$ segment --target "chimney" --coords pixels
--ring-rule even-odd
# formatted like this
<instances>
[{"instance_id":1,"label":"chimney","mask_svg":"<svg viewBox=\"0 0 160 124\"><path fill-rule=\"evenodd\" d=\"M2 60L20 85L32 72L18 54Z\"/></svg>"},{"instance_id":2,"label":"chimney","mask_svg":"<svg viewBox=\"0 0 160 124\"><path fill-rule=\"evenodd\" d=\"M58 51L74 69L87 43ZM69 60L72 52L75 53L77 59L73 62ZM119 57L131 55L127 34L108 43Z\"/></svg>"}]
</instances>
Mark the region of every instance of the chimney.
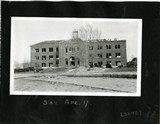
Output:
<instances>
[{"instance_id":1,"label":"chimney","mask_svg":"<svg viewBox=\"0 0 160 124\"><path fill-rule=\"evenodd\" d=\"M78 39L78 31L73 31L73 39Z\"/></svg>"}]
</instances>

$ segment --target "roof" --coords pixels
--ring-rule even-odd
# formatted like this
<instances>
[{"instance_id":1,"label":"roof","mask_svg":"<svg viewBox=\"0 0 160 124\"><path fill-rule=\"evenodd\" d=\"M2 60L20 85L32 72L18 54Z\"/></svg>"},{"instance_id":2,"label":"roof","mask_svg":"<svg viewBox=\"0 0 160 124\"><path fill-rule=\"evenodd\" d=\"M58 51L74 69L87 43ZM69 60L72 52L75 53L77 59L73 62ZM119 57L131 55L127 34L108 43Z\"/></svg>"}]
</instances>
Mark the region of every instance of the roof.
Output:
<instances>
[{"instance_id":1,"label":"roof","mask_svg":"<svg viewBox=\"0 0 160 124\"><path fill-rule=\"evenodd\" d=\"M118 39L114 40L108 39L109 40L105 39L96 39L92 40L87 40L87 42L121 42L122 41L123 42L127 40L116 40Z\"/></svg>"},{"instance_id":2,"label":"roof","mask_svg":"<svg viewBox=\"0 0 160 124\"><path fill-rule=\"evenodd\" d=\"M74 39L64 40L56 40L44 41L31 45L30 47L38 45L49 44L59 43L70 42L75 42L84 41L79 38L78 39Z\"/></svg>"},{"instance_id":3,"label":"roof","mask_svg":"<svg viewBox=\"0 0 160 124\"><path fill-rule=\"evenodd\" d=\"M50 44L58 43L63 41L65 40L51 40L49 41L44 41L31 45L31 47L37 45Z\"/></svg>"},{"instance_id":4,"label":"roof","mask_svg":"<svg viewBox=\"0 0 160 124\"><path fill-rule=\"evenodd\" d=\"M89 43L95 42L93 43L98 42L103 42L101 43L108 42L106 43L111 42L124 42L127 40L115 40L107 39L109 40L104 39L100 39L90 40L81 40L79 37L78 39L74 39L64 40L56 40L44 41L31 45L31 48L33 46L47 44L61 43L68 42L81 42L79 41L84 42L91 42Z\"/></svg>"}]
</instances>

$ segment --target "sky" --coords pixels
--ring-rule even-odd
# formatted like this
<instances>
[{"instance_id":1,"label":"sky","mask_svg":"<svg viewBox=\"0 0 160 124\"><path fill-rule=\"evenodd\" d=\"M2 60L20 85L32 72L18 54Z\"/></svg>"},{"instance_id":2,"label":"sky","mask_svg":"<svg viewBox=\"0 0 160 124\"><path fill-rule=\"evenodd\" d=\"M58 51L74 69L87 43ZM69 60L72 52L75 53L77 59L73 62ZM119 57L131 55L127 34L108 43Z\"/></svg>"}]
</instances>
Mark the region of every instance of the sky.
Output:
<instances>
[{"instance_id":1,"label":"sky","mask_svg":"<svg viewBox=\"0 0 160 124\"><path fill-rule=\"evenodd\" d=\"M66 40L71 38L72 31L77 29L81 26L85 26L87 24L91 25L94 28L98 28L101 32L101 39L112 39L117 38L117 40L126 40L127 48L127 61L130 61L133 57L137 57L137 47L141 41L141 20L133 19L116 19L85 18L50 18L30 17L12 17L11 20L11 42L13 50L14 60L15 61L19 63L28 62L30 62L30 45L32 45L43 41L52 40Z\"/></svg>"}]
</instances>

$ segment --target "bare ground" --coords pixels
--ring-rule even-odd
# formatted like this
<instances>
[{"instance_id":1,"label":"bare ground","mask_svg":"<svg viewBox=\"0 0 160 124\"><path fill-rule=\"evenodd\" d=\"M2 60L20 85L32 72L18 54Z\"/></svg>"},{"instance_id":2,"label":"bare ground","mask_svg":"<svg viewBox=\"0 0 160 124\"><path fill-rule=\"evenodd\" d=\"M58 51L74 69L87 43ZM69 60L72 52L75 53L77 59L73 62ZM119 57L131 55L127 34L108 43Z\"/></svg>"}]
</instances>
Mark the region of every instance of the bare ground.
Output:
<instances>
[{"instance_id":1,"label":"bare ground","mask_svg":"<svg viewBox=\"0 0 160 124\"><path fill-rule=\"evenodd\" d=\"M114 68L110 69L104 68L90 68L81 67L77 68L69 68L71 69L65 68L66 69L61 68L60 70L52 68L47 68L42 71L43 72L37 73L31 72L19 73L15 73L14 78L14 87L15 91L64 91L85 92L117 92L134 93L136 92L137 82L136 84L136 79L120 78L102 77L70 77L62 75L64 74L71 74L69 75L75 74L79 75L80 74L88 74L86 75L99 74L136 74L136 69L130 68Z\"/></svg>"},{"instance_id":2,"label":"bare ground","mask_svg":"<svg viewBox=\"0 0 160 124\"><path fill-rule=\"evenodd\" d=\"M103 92L125 92L132 93L136 92L136 79L118 78L97 77L74 77L60 76L52 74L40 74L35 73L31 74L19 74L15 76L15 90L18 91L63 91L86 92L96 92L94 91Z\"/></svg>"}]
</instances>

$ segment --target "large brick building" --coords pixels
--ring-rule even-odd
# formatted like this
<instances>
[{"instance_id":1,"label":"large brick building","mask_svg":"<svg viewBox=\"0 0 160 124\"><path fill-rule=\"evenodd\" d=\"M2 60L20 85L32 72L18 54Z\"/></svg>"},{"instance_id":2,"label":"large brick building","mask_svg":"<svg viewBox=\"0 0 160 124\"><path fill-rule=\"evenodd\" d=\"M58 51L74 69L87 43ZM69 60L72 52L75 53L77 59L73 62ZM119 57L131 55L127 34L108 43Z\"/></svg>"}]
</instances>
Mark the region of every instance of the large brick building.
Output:
<instances>
[{"instance_id":1,"label":"large brick building","mask_svg":"<svg viewBox=\"0 0 160 124\"><path fill-rule=\"evenodd\" d=\"M93 65L104 66L107 64L111 64L112 66L116 66L121 65L125 66L127 62L126 55L126 41L124 40L111 40L101 39L97 40L85 41L81 40L78 36L78 31L74 31L73 34L73 38L69 40L60 40L46 41L35 44L31 46L31 63L33 67L60 67L81 66L88 66Z\"/></svg>"}]
</instances>

